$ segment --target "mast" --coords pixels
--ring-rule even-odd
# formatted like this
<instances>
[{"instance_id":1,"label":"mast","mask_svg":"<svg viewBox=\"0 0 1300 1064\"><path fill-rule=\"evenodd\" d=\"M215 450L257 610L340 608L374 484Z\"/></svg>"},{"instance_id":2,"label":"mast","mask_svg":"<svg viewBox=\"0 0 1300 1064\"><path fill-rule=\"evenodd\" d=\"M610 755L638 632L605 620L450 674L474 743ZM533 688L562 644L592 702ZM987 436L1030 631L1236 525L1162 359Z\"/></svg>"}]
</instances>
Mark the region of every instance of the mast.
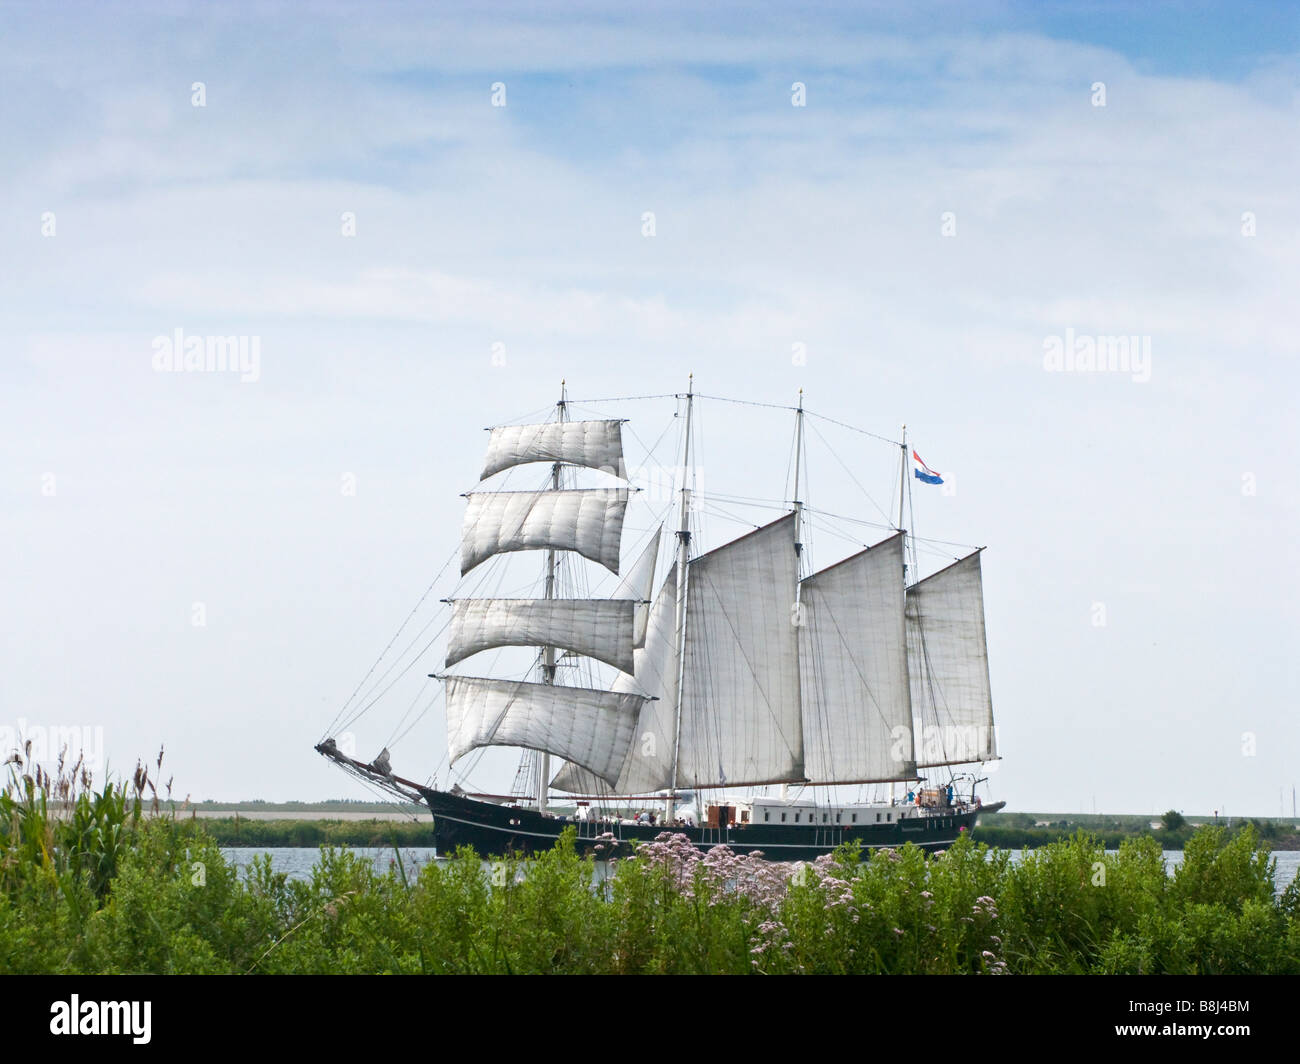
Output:
<instances>
[{"instance_id":1,"label":"mast","mask_svg":"<svg viewBox=\"0 0 1300 1064\"><path fill-rule=\"evenodd\" d=\"M896 527L899 531L903 531L904 525L904 509L907 481L907 460L906 427L904 423L901 432L901 443L900 483L898 521Z\"/></svg>"},{"instance_id":2,"label":"mast","mask_svg":"<svg viewBox=\"0 0 1300 1064\"><path fill-rule=\"evenodd\" d=\"M901 426L900 451L900 480L899 503L897 529L904 534L903 569L902 578L906 589L907 571L906 536L904 532L904 510L907 486L908 458L906 439L906 424ZM891 781L889 785L889 798L891 806L895 803L896 791L895 781Z\"/></svg>"},{"instance_id":3,"label":"mast","mask_svg":"<svg viewBox=\"0 0 1300 1064\"><path fill-rule=\"evenodd\" d=\"M802 563L802 503L800 497L800 475L801 471L804 427L804 414L802 402L803 390L800 387L796 417L796 448L794 470L793 503L795 518L795 551L797 559ZM796 580L794 614L797 623L802 624L801 605L801 581ZM789 783L782 782L780 789L781 798L786 799L789 794Z\"/></svg>"},{"instance_id":4,"label":"mast","mask_svg":"<svg viewBox=\"0 0 1300 1064\"><path fill-rule=\"evenodd\" d=\"M795 550L797 555L801 555L802 549L801 527L802 517L802 503L800 499L800 477L802 457L804 418L802 400L804 389L800 388L796 418L796 450L794 475L793 503L796 516L795 531ZM798 600L798 591L796 587L796 603Z\"/></svg>"},{"instance_id":5,"label":"mast","mask_svg":"<svg viewBox=\"0 0 1300 1064\"><path fill-rule=\"evenodd\" d=\"M543 813L547 812L550 774L550 754L542 750L540 757L537 785L537 810ZM556 551L548 548L546 560L546 577L544 599L555 599L557 560ZM548 645L543 648L543 683L554 685L556 669L556 658L555 647ZM567 388L562 380L561 397L557 404L558 419L561 423L567 419ZM552 490L560 490L562 462L557 461L552 465Z\"/></svg>"},{"instance_id":6,"label":"mast","mask_svg":"<svg viewBox=\"0 0 1300 1064\"><path fill-rule=\"evenodd\" d=\"M687 565L690 543L689 507L690 493L689 484L691 452L691 423L693 404L693 372L688 379L688 385L684 439L679 528L677 534L676 565L675 639L677 651L677 685L674 715L674 730L669 794L666 802L665 819L670 825L674 818L680 746L685 640Z\"/></svg>"}]
</instances>

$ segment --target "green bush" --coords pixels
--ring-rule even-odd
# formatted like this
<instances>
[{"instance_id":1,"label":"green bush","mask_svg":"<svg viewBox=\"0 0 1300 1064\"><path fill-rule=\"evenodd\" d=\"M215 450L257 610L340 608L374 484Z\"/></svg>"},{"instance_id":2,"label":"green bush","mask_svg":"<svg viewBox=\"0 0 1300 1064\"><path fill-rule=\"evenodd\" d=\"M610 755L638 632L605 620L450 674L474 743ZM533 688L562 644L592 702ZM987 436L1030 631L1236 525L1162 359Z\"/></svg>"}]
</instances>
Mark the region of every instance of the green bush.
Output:
<instances>
[{"instance_id":1,"label":"green bush","mask_svg":"<svg viewBox=\"0 0 1300 1064\"><path fill-rule=\"evenodd\" d=\"M146 795L157 814L156 790L143 767L128 784L93 788L85 773L24 774L19 761L0 797L0 973L565 973L952 974L1075 973L1300 973L1300 877L1279 894L1274 890L1274 865L1254 829L1201 828L1188 837L1182 865L1169 875L1157 838L1130 835L1108 854L1104 838L1080 832L1012 859L1012 854L965 836L944 853L928 855L911 846L864 855L851 846L811 863L775 864L718 847L703 855L678 835L666 834L603 869L576 854L572 831L552 850L532 859L485 862L468 850L412 873L398 850L384 871L354 852L324 844L309 879L291 880L262 856L239 874L202 823L146 813ZM302 823L300 839L328 842L329 829ZM256 835L259 822L241 821L240 828Z\"/></svg>"}]
</instances>

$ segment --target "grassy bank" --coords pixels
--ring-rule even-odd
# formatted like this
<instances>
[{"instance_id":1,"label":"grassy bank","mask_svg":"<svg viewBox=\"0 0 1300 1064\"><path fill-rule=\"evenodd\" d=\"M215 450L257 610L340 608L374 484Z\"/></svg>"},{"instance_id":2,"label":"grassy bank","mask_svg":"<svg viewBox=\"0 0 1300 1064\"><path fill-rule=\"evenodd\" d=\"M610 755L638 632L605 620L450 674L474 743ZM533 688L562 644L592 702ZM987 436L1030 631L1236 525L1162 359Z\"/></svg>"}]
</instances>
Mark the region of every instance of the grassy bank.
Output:
<instances>
[{"instance_id":1,"label":"grassy bank","mask_svg":"<svg viewBox=\"0 0 1300 1064\"><path fill-rule=\"evenodd\" d=\"M1127 838L1108 856L1101 840L1081 832L1012 861L1009 854L965 837L942 855L928 856L910 846L864 857L850 849L805 865L776 865L716 849L703 856L675 835L646 846L598 885L569 840L529 863L485 864L471 853L408 873L399 860L384 874L349 851L324 847L309 880L291 880L262 857L241 875L225 860L209 822L152 815L153 783L143 767L127 785L93 788L87 778L24 775L20 764L0 799L0 972L459 973L1300 973L1300 880L1275 896L1272 864L1254 829L1198 828L1187 841L1183 864L1169 876L1155 838ZM70 815L51 816L51 800L69 802Z\"/></svg>"},{"instance_id":2,"label":"grassy bank","mask_svg":"<svg viewBox=\"0 0 1300 1064\"><path fill-rule=\"evenodd\" d=\"M343 798L316 802L272 802L264 800L254 800L235 802L223 802L210 800L184 803L168 803L168 808L180 817L194 811L202 814L234 812L264 815L277 813L295 814L296 818L305 813L319 813L321 819L329 819L331 813L391 813L401 811L413 814L427 813L426 807L420 804L405 804L392 801L354 801Z\"/></svg>"},{"instance_id":3,"label":"grassy bank","mask_svg":"<svg viewBox=\"0 0 1300 1064\"><path fill-rule=\"evenodd\" d=\"M996 848L1023 849L1037 848L1068 839L1081 832L1095 838L1110 850L1118 849L1121 844L1141 838L1154 839L1163 850L1183 850L1198 831L1219 831L1229 836L1248 829L1272 850L1300 850L1300 836L1280 833L1274 834L1261 831L1258 825L1247 820L1228 826L1209 826L1191 827L1175 832L1159 830L1134 831L1098 830L1079 827L1065 828L1022 828L996 824L978 825L974 831L974 839Z\"/></svg>"},{"instance_id":4,"label":"grassy bank","mask_svg":"<svg viewBox=\"0 0 1300 1064\"><path fill-rule=\"evenodd\" d=\"M1248 827L1273 850L1300 850L1300 833L1293 821L1237 818L1220 821L1188 819L1171 811L1162 817L1088 814L1069 815L1024 813L996 814L982 818L975 828L975 838L993 847L1018 849L1039 847L1069 838L1081 831L1101 841L1107 849L1117 849L1124 841L1145 837L1154 838L1165 850L1181 850L1201 827L1221 828L1231 835Z\"/></svg>"},{"instance_id":5,"label":"grassy bank","mask_svg":"<svg viewBox=\"0 0 1300 1064\"><path fill-rule=\"evenodd\" d=\"M178 820L179 829L192 834L203 834L225 847L244 847L257 848L339 846L368 847L400 846L405 847L434 847L432 820L427 811L419 820L252 820L240 817Z\"/></svg>"}]
</instances>

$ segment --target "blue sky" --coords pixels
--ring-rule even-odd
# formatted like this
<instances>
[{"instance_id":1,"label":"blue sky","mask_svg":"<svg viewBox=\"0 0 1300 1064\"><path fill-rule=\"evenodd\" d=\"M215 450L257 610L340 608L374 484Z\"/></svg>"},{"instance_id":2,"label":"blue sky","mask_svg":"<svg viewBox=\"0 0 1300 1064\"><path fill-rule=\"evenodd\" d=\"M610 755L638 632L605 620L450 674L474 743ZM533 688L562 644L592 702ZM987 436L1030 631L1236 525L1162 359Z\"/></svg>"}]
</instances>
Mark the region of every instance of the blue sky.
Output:
<instances>
[{"instance_id":1,"label":"blue sky","mask_svg":"<svg viewBox=\"0 0 1300 1064\"><path fill-rule=\"evenodd\" d=\"M705 392L787 404L803 386L810 409L890 436L904 420L920 453L959 490L917 497L917 530L936 539L983 545L992 675L1003 753L991 794L1018 808L1278 812L1279 790L1300 782L1296 671L1297 210L1300 19L1288 5L955 5L662 8L610 14L607 6L327 6L0 8L0 338L0 527L7 548L0 557L0 727L99 727L109 763L124 769L165 743L179 791L198 797L322 798L350 787L309 749L455 545L487 426L548 405L564 377L575 397L675 392L693 371ZM791 426L783 413L704 411L707 478L724 493L781 498ZM151 343L175 331L259 337L260 378L153 372ZM1048 371L1043 345L1066 335L1149 337L1150 375ZM434 771L444 742L436 706L393 756L414 777ZM810 484L826 509L870 514L872 505L824 454ZM891 456L831 438L875 497L888 497ZM626 414L648 444L672 413L652 406ZM818 565L852 548L823 536ZM364 751L388 737L383 721L357 739ZM793 83L806 86L807 107L790 106ZM400 690L391 724L417 692ZM715 541L740 530L717 517Z\"/></svg>"}]
</instances>

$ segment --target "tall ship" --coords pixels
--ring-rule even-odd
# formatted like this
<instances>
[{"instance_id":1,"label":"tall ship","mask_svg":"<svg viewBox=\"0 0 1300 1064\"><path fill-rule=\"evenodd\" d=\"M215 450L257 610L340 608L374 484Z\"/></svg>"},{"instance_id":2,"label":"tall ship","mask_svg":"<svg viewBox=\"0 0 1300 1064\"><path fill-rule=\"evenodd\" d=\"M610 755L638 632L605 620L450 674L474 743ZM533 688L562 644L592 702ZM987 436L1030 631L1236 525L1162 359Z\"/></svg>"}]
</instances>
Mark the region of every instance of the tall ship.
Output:
<instances>
[{"instance_id":1,"label":"tall ship","mask_svg":"<svg viewBox=\"0 0 1300 1064\"><path fill-rule=\"evenodd\" d=\"M980 547L953 556L951 545L920 540L906 526L914 482L943 483L908 447L906 429L894 441L804 410L803 397L789 410L792 458L776 513L717 546L702 543L702 519L721 506L733 511L755 501L705 492L698 485L696 424L701 404L738 402L696 393L693 381L685 393L639 399L673 405L661 442L674 434L670 487L649 485L657 449L642 446L647 462L628 475L623 417L578 417L563 388L549 420L492 427L479 486L467 494L455 590L443 601L433 645L441 646L426 710L442 705L447 730L447 759L422 783L395 773L388 743L372 762L357 758L347 731L405 674L428 662L422 646L432 621L381 672L382 655L315 749L372 788L429 807L440 855L468 845L485 857L549 849L571 827L581 852L611 858L670 831L703 848L719 845L780 861L813 859L840 846L944 848L1004 803L984 804L977 792L984 766L998 759L989 678ZM810 419L820 419L896 449L897 508L849 527L857 550L822 569L811 566L810 531L829 514L802 501L808 479L805 432ZM520 757L509 794L477 789L468 782L478 757L505 746ZM546 478L520 491L498 483L542 467ZM945 555L931 573L919 574L918 546ZM521 564L528 565L528 596L516 597ZM393 733L396 737L422 699L420 693Z\"/></svg>"}]
</instances>

